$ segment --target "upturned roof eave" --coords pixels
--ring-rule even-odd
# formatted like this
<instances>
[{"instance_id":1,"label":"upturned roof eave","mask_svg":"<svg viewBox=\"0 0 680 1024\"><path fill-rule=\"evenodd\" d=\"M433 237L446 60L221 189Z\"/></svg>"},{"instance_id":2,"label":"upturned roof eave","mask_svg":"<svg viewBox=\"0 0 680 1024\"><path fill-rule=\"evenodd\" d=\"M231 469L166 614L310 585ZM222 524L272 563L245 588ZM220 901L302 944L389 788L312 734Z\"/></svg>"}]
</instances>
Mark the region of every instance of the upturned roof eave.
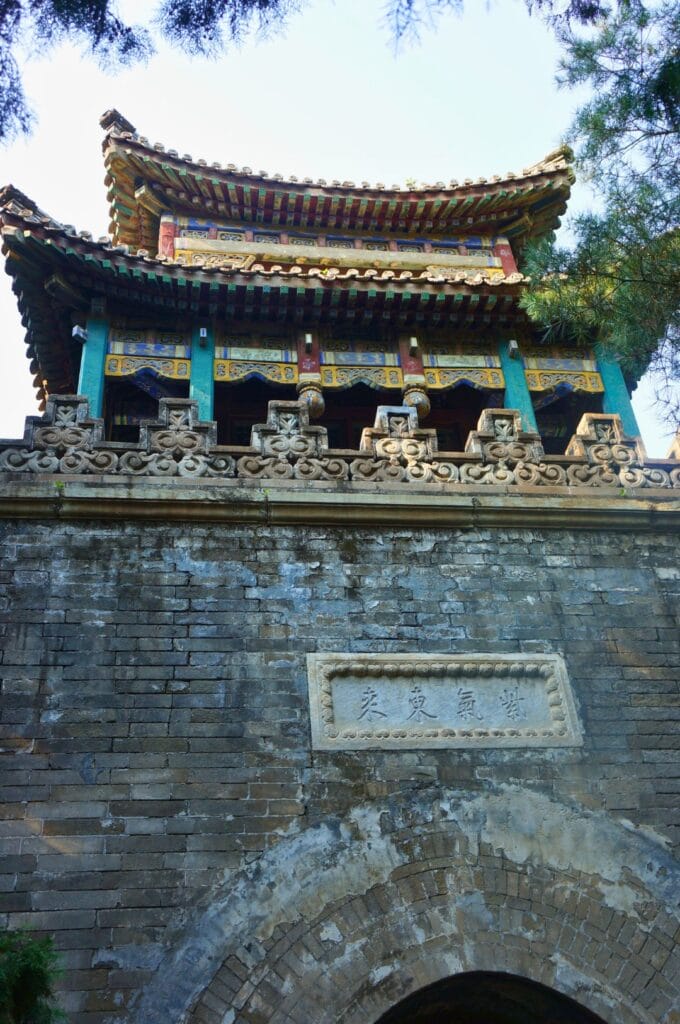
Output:
<instances>
[{"instance_id":1,"label":"upturned roof eave","mask_svg":"<svg viewBox=\"0 0 680 1024\"><path fill-rule=\"evenodd\" d=\"M209 164L204 159L194 160L188 153L180 157L177 151L167 148L160 143L150 144L147 138L139 135L127 121L128 128L123 128L118 120L109 126L103 142L103 149L105 156L113 141L146 153L155 164L166 162L190 172L204 176L212 174L223 179L247 183L254 182L301 192L311 191L316 195L328 196L349 194L372 195L377 198L432 198L442 195L483 195L496 190L537 179L553 180L565 177L570 185L574 182L574 173L571 166L572 154L568 146L563 146L546 155L543 159L525 168L519 173L511 172L489 178L467 179L464 183L452 182L447 185L442 182L416 187L386 187L380 183L373 185L364 181L359 187L353 182L333 182L330 186L320 178L316 183L310 178L284 178L280 175L272 176L263 171L255 172L246 167L240 169L231 164L224 167L218 163Z\"/></svg>"},{"instance_id":2,"label":"upturned roof eave","mask_svg":"<svg viewBox=\"0 0 680 1024\"><path fill-rule=\"evenodd\" d=\"M150 142L135 132L132 125L114 111L104 116L102 122L107 132L103 144L111 204L111 230L117 241L133 241L133 230L120 210L129 211L131 222L136 215L135 190L138 179L143 176L163 188L164 201L170 210L212 216L221 199L212 190L219 188L263 191L287 202L291 197L313 203L342 203L347 208L378 202L382 211L392 203L407 211L410 223L403 234L428 230L434 236L446 229L445 220L438 224L442 209L449 209L452 203L463 207L466 202L492 204L502 211L505 195L525 205L532 191L550 190L549 209L540 214L534 224L527 224L522 234L533 238L558 227L574 178L569 162L571 155L567 149L557 150L521 173L446 185L441 182L419 188L391 188L367 183L335 182L289 179L230 165L226 167L203 160L195 161L187 154L180 157L177 151ZM472 223L463 225L466 231L492 233L499 227L491 222L480 227L473 216ZM420 222L423 209L437 211L433 221Z\"/></svg>"},{"instance_id":3,"label":"upturned roof eave","mask_svg":"<svg viewBox=\"0 0 680 1024\"><path fill-rule=\"evenodd\" d=\"M274 320L284 327L337 322L352 307L363 324L379 323L394 330L412 324L428 327L449 327L456 317L470 328L525 322L517 303L525 281L520 274L495 282L458 282L414 277L403 281L375 272L362 278L329 273L339 268L325 268L305 277L278 268L242 270L183 266L94 239L85 232L78 232L51 219L20 191L10 187L0 191L0 225L3 247L26 333L27 352L39 400L44 400L47 380L50 392L75 390L75 357L70 325L86 318L92 299L107 298L112 310L147 316L154 315L187 321L198 316L240 322Z\"/></svg>"},{"instance_id":4,"label":"upturned roof eave","mask_svg":"<svg viewBox=\"0 0 680 1024\"><path fill-rule=\"evenodd\" d=\"M50 249L68 259L95 261L105 273L125 270L209 283L229 279L260 280L270 288L273 279L281 279L286 286L311 283L323 287L347 284L353 287L387 288L391 289L434 288L455 294L493 294L503 292L514 294L527 282L521 273L500 277L486 277L483 271L463 271L447 274L423 271L419 273L402 270L344 267L284 266L256 263L249 269L207 266L187 266L165 257L153 256L143 249L131 254L128 246L112 244L107 241L94 241L90 235L62 225L42 213L34 203L16 190L9 187L0 191L0 221L4 246L10 249L31 240L41 247L45 258L50 259ZM17 195L25 206L20 210L16 208Z\"/></svg>"}]
</instances>

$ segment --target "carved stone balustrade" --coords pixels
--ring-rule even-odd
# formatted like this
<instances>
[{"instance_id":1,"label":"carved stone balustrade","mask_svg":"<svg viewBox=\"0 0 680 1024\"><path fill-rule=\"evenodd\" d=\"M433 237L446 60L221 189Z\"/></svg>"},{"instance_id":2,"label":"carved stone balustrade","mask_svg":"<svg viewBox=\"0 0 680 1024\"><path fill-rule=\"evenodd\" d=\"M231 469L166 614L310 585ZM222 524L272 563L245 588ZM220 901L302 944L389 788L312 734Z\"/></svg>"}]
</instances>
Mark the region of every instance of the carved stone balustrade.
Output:
<instances>
[{"instance_id":1,"label":"carved stone balustrade","mask_svg":"<svg viewBox=\"0 0 680 1024\"><path fill-rule=\"evenodd\" d=\"M328 481L475 486L637 489L648 488L680 489L680 462L677 458L646 462L641 444L624 434L618 415L585 414L564 456L546 456L538 434L522 431L519 412L511 409L487 409L482 412L477 430L470 433L464 452L439 452L436 430L419 427L416 409L406 406L378 406L374 427L364 428L359 451L329 449L326 428L309 424L309 411L306 402L269 402L267 422L253 426L250 447L218 446L215 423L198 421L196 401L165 398L159 404L159 419L142 423L138 445L105 441L103 420L89 418L88 400L77 396L51 396L44 417L28 417L22 440L0 441L0 472L29 474L217 478Z\"/></svg>"},{"instance_id":2,"label":"carved stone balustrade","mask_svg":"<svg viewBox=\"0 0 680 1024\"><path fill-rule=\"evenodd\" d=\"M592 413L584 415L578 425L577 432L570 440L566 454L588 462L587 473L591 479L599 478L603 484L621 484L627 487L644 486L646 482L651 486L667 486L665 472L644 467L645 453L637 439L628 437L623 432L619 416Z\"/></svg>"},{"instance_id":3,"label":"carved stone balustrade","mask_svg":"<svg viewBox=\"0 0 680 1024\"><path fill-rule=\"evenodd\" d=\"M520 412L510 409L495 408L483 410L479 420L477 430L470 433L464 451L481 455L481 466L470 467L466 478L468 482L511 483L531 484L552 483L562 484L567 482L554 466L549 468L544 461L545 455L539 434L522 430Z\"/></svg>"},{"instance_id":4,"label":"carved stone balustrade","mask_svg":"<svg viewBox=\"0 0 680 1024\"><path fill-rule=\"evenodd\" d=\"M359 451L371 454L371 459L354 459L350 467L352 478L379 481L433 481L444 482L457 480L458 472L455 464L440 461L437 457L438 444L436 430L419 428L417 409L411 406L378 406L374 427L363 429Z\"/></svg>"},{"instance_id":5,"label":"carved stone balustrade","mask_svg":"<svg viewBox=\"0 0 680 1024\"><path fill-rule=\"evenodd\" d=\"M481 453L485 462L493 462L503 465L516 465L523 462L538 463L544 458L544 451L539 434L522 431L521 416L517 411L510 409L494 408L483 410L479 420L477 430L470 433L465 447L465 451Z\"/></svg>"},{"instance_id":6,"label":"carved stone balustrade","mask_svg":"<svg viewBox=\"0 0 680 1024\"><path fill-rule=\"evenodd\" d=\"M253 479L263 478L284 479L348 479L348 468L344 460L328 457L328 439L326 427L309 425L309 406L305 400L296 402L282 401L271 401L268 405L267 423L253 426L251 434L251 446L256 452L252 455L244 455L237 461L237 476Z\"/></svg>"}]
</instances>

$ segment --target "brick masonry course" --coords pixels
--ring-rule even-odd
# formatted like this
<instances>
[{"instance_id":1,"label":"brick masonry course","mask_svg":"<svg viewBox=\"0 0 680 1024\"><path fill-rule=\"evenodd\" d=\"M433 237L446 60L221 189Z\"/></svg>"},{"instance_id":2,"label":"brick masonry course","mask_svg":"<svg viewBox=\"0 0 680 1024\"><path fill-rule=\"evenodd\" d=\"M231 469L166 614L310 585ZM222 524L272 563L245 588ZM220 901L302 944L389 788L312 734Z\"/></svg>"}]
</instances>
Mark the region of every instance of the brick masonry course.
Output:
<instances>
[{"instance_id":1,"label":"brick masonry course","mask_svg":"<svg viewBox=\"0 0 680 1024\"><path fill-rule=\"evenodd\" d=\"M459 803L485 798L503 785L606 820L673 846L680 836L679 770L680 664L678 537L671 533L490 529L481 530L360 528L4 521L0 574L0 625L2 696L0 924L54 932L66 969L62 1002L74 1024L141 1021L140 999L198 912L209 906L218 887L263 863L275 848L310 830L355 820L358 808L391 808L454 797ZM398 653L560 653L565 660L584 734L583 748L315 752L311 751L305 655L317 652ZM572 940L583 964L602 956L601 974L639 1003L638 1020L672 1022L674 926L664 933L654 909L654 932L639 931L641 950L631 950L621 930L626 914L595 900L591 876L583 886L583 918ZM525 862L505 856L492 846L460 861L460 871L484 873L477 886L496 925L513 935L518 954L501 961L521 972L532 957L537 980L551 960L550 914L564 882L541 875L536 905L519 887L533 875ZM251 997L253 965L215 965L210 988L195 998L191 1019L180 1005L163 1007L165 1021L308 1021L305 998L285 1012L272 977ZM444 907L447 887L437 876L433 851L414 880L382 880L382 898ZM319 964L329 950L310 914L304 935L289 937L278 971L294 978L302 953ZM353 909L345 898L343 943L361 930L353 915L379 917L378 904ZM343 1020L371 1020L383 1011L357 997ZM517 914L529 915L522 928L544 936L533 951L521 943ZM575 919L559 909L562 956ZM426 931L435 951L451 932L440 923ZM404 938L404 959L419 978L412 940ZM325 974L338 991L343 989L338 960ZM440 858L451 858L452 837L445 833Z\"/></svg>"}]
</instances>

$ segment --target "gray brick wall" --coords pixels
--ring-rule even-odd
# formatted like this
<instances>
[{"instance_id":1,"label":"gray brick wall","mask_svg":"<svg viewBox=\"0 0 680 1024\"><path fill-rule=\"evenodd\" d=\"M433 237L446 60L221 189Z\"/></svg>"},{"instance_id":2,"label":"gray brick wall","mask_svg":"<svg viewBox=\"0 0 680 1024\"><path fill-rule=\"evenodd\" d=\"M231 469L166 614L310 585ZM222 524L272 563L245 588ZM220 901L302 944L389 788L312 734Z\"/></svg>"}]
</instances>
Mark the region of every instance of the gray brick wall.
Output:
<instances>
[{"instance_id":1,"label":"gray brick wall","mask_svg":"<svg viewBox=\"0 0 680 1024\"><path fill-rule=\"evenodd\" d=\"M4 851L0 899L0 924L53 931L66 966L64 1004L76 1024L125 1019L128 998L146 984L192 908L208 900L213 887L288 837L374 800L406 802L416 794L452 789L474 796L501 782L530 789L567 805L604 811L677 841L680 823L677 719L680 715L677 537L670 535L537 530L429 531L119 523L26 523L4 523L0 589L2 773L0 834ZM565 658L585 736L583 749L311 752L304 655L317 651L464 653L561 652Z\"/></svg>"}]
</instances>

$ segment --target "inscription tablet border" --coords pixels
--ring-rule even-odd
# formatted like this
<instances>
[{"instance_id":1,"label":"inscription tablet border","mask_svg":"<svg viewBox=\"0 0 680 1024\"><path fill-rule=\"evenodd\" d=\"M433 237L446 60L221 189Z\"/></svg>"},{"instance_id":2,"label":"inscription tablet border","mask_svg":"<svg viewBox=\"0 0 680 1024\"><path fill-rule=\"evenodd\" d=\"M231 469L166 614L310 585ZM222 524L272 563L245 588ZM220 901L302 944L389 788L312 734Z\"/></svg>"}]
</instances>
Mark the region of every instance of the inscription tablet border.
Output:
<instances>
[{"instance_id":1,"label":"inscription tablet border","mask_svg":"<svg viewBox=\"0 0 680 1024\"><path fill-rule=\"evenodd\" d=\"M312 747L319 750L385 749L519 747L538 748L583 746L583 736L564 660L559 654L466 655L317 653L307 655ZM344 676L383 682L407 674L416 683L430 680L435 675L450 677L453 686L463 683L483 686L485 678L493 676L506 678L510 684L527 675L543 680L551 718L550 726L523 728L515 723L505 728L462 728L419 726L404 727L390 726L369 730L360 726L341 729L336 725L333 698L333 679Z\"/></svg>"}]
</instances>

